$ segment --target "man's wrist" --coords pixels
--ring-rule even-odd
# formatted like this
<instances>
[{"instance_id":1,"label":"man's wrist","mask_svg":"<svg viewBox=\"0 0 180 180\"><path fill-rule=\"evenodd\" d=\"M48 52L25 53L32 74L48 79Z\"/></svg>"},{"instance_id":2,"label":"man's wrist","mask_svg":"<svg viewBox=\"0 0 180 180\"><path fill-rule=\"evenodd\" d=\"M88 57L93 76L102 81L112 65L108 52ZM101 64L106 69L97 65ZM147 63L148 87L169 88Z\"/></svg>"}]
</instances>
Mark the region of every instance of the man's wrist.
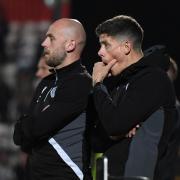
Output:
<instances>
[{"instance_id":1,"label":"man's wrist","mask_svg":"<svg viewBox=\"0 0 180 180\"><path fill-rule=\"evenodd\" d=\"M101 86L102 84L102 82L100 81L98 82L96 82L93 87L95 88Z\"/></svg>"},{"instance_id":2,"label":"man's wrist","mask_svg":"<svg viewBox=\"0 0 180 180\"><path fill-rule=\"evenodd\" d=\"M98 80L93 80L93 87L98 83L102 83L102 81Z\"/></svg>"}]
</instances>

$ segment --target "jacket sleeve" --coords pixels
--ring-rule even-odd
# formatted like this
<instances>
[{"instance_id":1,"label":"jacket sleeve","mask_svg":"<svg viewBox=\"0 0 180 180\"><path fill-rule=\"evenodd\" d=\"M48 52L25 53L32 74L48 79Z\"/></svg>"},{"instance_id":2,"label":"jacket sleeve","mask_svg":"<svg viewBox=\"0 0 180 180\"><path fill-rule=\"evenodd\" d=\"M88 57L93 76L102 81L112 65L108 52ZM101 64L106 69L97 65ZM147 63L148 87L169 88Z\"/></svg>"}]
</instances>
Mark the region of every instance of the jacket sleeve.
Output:
<instances>
[{"instance_id":1,"label":"jacket sleeve","mask_svg":"<svg viewBox=\"0 0 180 180\"><path fill-rule=\"evenodd\" d=\"M24 115L20 117L15 124L14 129L13 136L13 140L15 144L21 147L21 150L27 153L31 153L32 145L32 143L30 139L26 138L26 137L23 132L22 129L22 121L27 117Z\"/></svg>"},{"instance_id":2,"label":"jacket sleeve","mask_svg":"<svg viewBox=\"0 0 180 180\"><path fill-rule=\"evenodd\" d=\"M140 77L135 81L129 84L125 94L121 100L115 105L112 99L108 93L106 88L103 84L99 83L95 85L94 90L94 100L97 112L100 119L106 131L109 135L120 135L128 133L131 129L142 122L151 114L156 110L165 104L165 102L168 96L172 96L172 104L174 100L172 93L172 86L168 78L164 72L154 71L153 72L149 72Z\"/></svg>"},{"instance_id":3,"label":"jacket sleeve","mask_svg":"<svg viewBox=\"0 0 180 180\"><path fill-rule=\"evenodd\" d=\"M56 132L65 126L70 122L77 116L85 110L87 104L88 96L90 92L91 88L91 79L80 75L78 78L77 76L66 82L61 86L56 91L55 99L52 104L48 104L50 105L43 111L42 111L35 115L29 115L29 116L22 124L22 128L25 135L27 137L31 139L40 139L49 136L49 134Z\"/></svg>"}]
</instances>

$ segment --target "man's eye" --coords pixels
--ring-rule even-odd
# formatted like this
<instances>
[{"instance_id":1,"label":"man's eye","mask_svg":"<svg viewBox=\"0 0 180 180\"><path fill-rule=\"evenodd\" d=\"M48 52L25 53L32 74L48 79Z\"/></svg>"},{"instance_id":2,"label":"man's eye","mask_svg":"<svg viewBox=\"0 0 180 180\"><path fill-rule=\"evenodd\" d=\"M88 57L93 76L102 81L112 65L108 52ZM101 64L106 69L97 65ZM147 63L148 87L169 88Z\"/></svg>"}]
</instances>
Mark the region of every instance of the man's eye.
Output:
<instances>
[{"instance_id":1,"label":"man's eye","mask_svg":"<svg viewBox=\"0 0 180 180\"><path fill-rule=\"evenodd\" d=\"M51 42L52 41L55 39L53 36L48 36Z\"/></svg>"},{"instance_id":2,"label":"man's eye","mask_svg":"<svg viewBox=\"0 0 180 180\"><path fill-rule=\"evenodd\" d=\"M105 48L108 49L110 47L109 44L105 44Z\"/></svg>"}]
</instances>

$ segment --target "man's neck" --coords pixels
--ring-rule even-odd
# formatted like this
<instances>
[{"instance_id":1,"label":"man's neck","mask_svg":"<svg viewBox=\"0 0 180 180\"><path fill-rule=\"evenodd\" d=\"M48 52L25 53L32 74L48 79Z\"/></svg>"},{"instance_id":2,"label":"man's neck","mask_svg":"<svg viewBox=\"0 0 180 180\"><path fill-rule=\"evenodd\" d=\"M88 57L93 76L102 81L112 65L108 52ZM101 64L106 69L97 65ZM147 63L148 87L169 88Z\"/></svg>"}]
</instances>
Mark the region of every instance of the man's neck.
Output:
<instances>
[{"instance_id":1,"label":"man's neck","mask_svg":"<svg viewBox=\"0 0 180 180\"><path fill-rule=\"evenodd\" d=\"M60 69L69 65L73 63L79 59L80 59L80 56L70 56L72 57L67 57L61 64L56 67L56 69Z\"/></svg>"}]
</instances>

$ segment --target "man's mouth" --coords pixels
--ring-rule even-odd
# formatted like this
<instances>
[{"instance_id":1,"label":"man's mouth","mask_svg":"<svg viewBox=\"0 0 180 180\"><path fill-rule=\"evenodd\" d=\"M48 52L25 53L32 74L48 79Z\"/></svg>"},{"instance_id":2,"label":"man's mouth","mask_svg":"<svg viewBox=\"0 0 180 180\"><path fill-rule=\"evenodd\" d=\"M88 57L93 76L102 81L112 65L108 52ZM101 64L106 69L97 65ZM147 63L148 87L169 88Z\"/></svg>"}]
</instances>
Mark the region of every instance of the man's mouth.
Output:
<instances>
[{"instance_id":1,"label":"man's mouth","mask_svg":"<svg viewBox=\"0 0 180 180\"><path fill-rule=\"evenodd\" d=\"M46 50L43 52L43 56L49 55L49 52L50 51Z\"/></svg>"}]
</instances>

